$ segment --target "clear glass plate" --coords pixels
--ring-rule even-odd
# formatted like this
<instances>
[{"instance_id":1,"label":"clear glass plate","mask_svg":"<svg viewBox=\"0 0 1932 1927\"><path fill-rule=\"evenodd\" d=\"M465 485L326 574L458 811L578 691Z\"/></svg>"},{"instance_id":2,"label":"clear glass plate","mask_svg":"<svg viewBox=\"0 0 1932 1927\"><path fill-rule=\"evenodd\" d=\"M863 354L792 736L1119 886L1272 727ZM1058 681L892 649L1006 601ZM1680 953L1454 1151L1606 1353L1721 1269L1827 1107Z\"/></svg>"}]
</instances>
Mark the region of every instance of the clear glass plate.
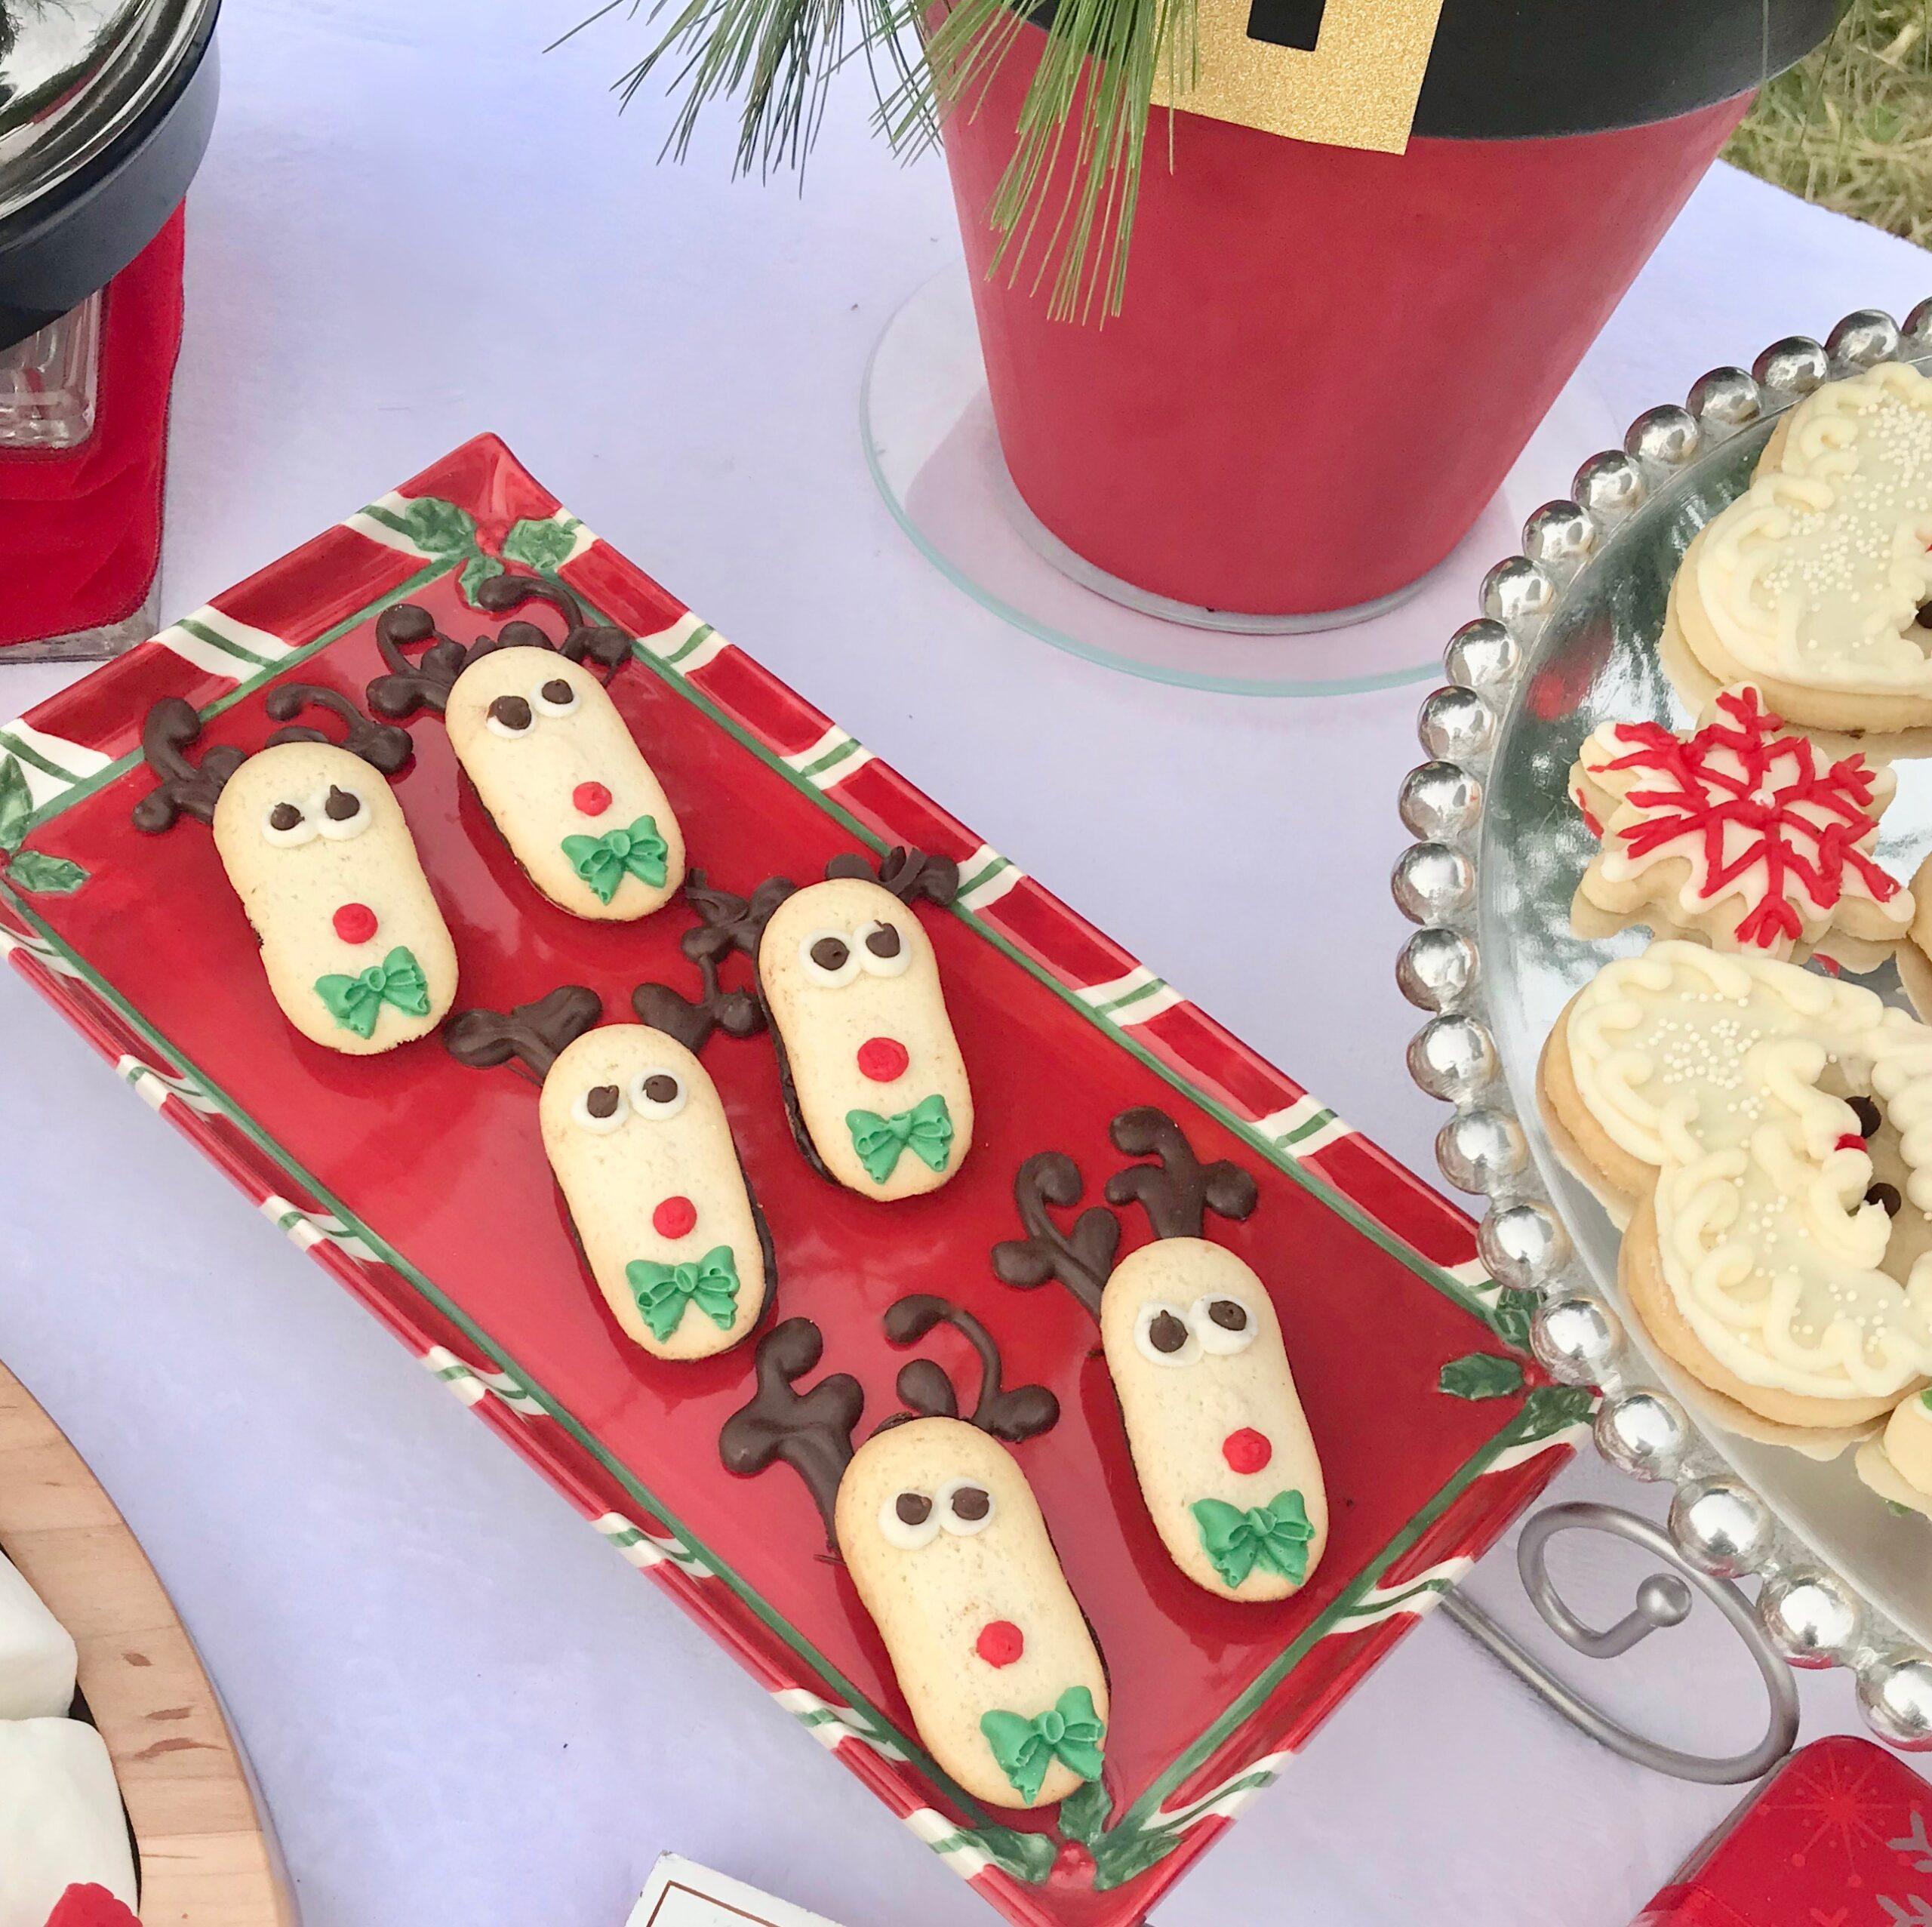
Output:
<instances>
[{"instance_id":1,"label":"clear glass plate","mask_svg":"<svg viewBox=\"0 0 1932 1927\"><path fill-rule=\"evenodd\" d=\"M1674 688L1657 653L1668 593L1682 554L1699 529L1748 485L1751 470L1778 416L1768 411L1761 420L1691 461L1611 534L1557 599L1502 720L1478 844L1478 943L1488 984L1488 1014L1506 1079L1544 1181L1601 1291L1622 1308L1616 1279L1620 1235L1595 1199L1564 1167L1550 1144L1534 1097L1538 1056L1564 1005L1611 958L1639 952L1650 940L1641 929L1606 941L1583 940L1571 932L1571 900L1595 844L1567 796L1567 775L1585 736L1605 721L1657 718L1681 728L1701 705ZM1932 1645L1932 1522L1895 1514L1855 1477L1850 1452L1824 1464L1727 1430L1698 1386L1647 1344L1641 1328L1626 1317L1630 1338L1728 1461L1796 1534L1917 1641ZM1878 854L1893 874L1908 878L1932 847L1932 760L1897 762L1898 795L1884 817ZM1890 1002L1909 1008L1893 967L1863 980Z\"/></svg>"}]
</instances>

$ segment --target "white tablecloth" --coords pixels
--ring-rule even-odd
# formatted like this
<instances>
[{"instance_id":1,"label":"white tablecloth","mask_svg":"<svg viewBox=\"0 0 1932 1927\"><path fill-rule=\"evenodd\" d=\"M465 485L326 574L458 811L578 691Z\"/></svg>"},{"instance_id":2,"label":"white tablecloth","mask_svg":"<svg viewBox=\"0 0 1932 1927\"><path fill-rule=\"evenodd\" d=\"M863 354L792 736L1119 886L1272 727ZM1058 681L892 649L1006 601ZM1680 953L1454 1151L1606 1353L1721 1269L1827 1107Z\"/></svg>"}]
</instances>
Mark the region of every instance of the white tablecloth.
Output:
<instances>
[{"instance_id":1,"label":"white tablecloth","mask_svg":"<svg viewBox=\"0 0 1932 1927\"><path fill-rule=\"evenodd\" d=\"M958 247L941 166L902 168L866 134L864 79L852 75L799 196L790 183L731 183L720 125L682 170L655 165L666 115L643 100L623 119L602 89L645 38L617 18L547 57L540 51L589 0L451 0L404 9L374 0L233 0L223 26L223 116L190 212L190 331L177 389L165 603L183 612L482 427L495 429L584 518L1142 958L1420 1169L1441 1115L1407 1084L1401 1053L1417 1020L1392 983L1404 927L1387 895L1396 782L1417 758L1413 689L1306 706L1176 692L1088 667L1006 628L951 588L906 543L872 491L857 430L860 369L886 316ZM717 1648L601 1544L546 1485L112 1077L11 973L0 972L0 1351L66 1427L121 1504L183 1609L255 1758L311 1927L616 1926L657 1852L672 1847L789 1894L852 1927L968 1927L992 1916ZM1158 1913L1162 1927L1265 1922L1617 1927L1735 1797L1647 1776L1571 1733L1438 1617L1424 1624ZM1721 169L1705 183L1591 356L1584 375L1620 420L1788 331L1819 332L1860 304L1904 312L1932 287L1925 255ZM1761 1719L1749 1663L1695 1622L1619 1665L1601 1689L1682 1738L1742 1746ZM1807 1733L1856 1726L1849 1679L1807 1679ZM0 712L23 710L66 680L56 671L0 667ZM1604 1619L1627 1604L1635 1555L1583 1586ZM1650 1505L1654 1495L1588 1466L1560 1488ZM1473 1590L1525 1618L1506 1554L1477 1573ZM1245 947L1209 937L1240 903ZM1562 494L1581 448L1550 471L1543 494Z\"/></svg>"}]
</instances>

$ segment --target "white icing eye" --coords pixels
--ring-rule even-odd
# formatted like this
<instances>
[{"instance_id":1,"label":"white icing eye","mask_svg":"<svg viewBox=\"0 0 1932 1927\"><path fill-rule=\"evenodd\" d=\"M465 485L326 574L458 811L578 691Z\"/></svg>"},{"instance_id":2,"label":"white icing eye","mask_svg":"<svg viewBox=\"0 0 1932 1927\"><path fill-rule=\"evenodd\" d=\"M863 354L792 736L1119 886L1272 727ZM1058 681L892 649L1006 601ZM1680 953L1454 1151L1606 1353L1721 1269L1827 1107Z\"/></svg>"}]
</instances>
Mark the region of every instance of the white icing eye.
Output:
<instances>
[{"instance_id":1,"label":"white icing eye","mask_svg":"<svg viewBox=\"0 0 1932 1927\"><path fill-rule=\"evenodd\" d=\"M854 934L857 953L865 971L880 977L896 977L907 970L912 959L912 949L902 931L890 921L873 920L861 925Z\"/></svg>"},{"instance_id":2,"label":"white icing eye","mask_svg":"<svg viewBox=\"0 0 1932 1927\"><path fill-rule=\"evenodd\" d=\"M512 694L498 696L489 704L485 719L485 727L489 731L501 737L515 739L526 736L534 727L534 716L530 700Z\"/></svg>"},{"instance_id":3,"label":"white icing eye","mask_svg":"<svg viewBox=\"0 0 1932 1927\"><path fill-rule=\"evenodd\" d=\"M992 1522L996 1509L991 1491L976 1480L954 1480L941 1487L935 1499L935 1507L943 1528L954 1536L971 1536L983 1531Z\"/></svg>"},{"instance_id":4,"label":"white icing eye","mask_svg":"<svg viewBox=\"0 0 1932 1927\"><path fill-rule=\"evenodd\" d=\"M811 931L801 941L799 955L804 972L809 980L826 987L841 988L854 982L862 966L851 933L829 928Z\"/></svg>"},{"instance_id":5,"label":"white icing eye","mask_svg":"<svg viewBox=\"0 0 1932 1927\"><path fill-rule=\"evenodd\" d=\"M632 1081L629 1101L636 1114L641 1118L667 1119L678 1115L685 1107L688 1095L682 1080L674 1073L662 1069L648 1069Z\"/></svg>"},{"instance_id":6,"label":"white icing eye","mask_svg":"<svg viewBox=\"0 0 1932 1927\"><path fill-rule=\"evenodd\" d=\"M575 685L563 676L547 679L532 692L531 701L537 712L549 717L565 717L574 713L579 705L579 693Z\"/></svg>"},{"instance_id":7,"label":"white icing eye","mask_svg":"<svg viewBox=\"0 0 1932 1927\"><path fill-rule=\"evenodd\" d=\"M1141 1307L1135 1325L1135 1342L1144 1357L1154 1364L1171 1368L1193 1365L1201 1356L1202 1347L1186 1313L1173 1305L1155 1300Z\"/></svg>"},{"instance_id":8,"label":"white icing eye","mask_svg":"<svg viewBox=\"0 0 1932 1927\"><path fill-rule=\"evenodd\" d=\"M1189 1313L1189 1323L1203 1351L1213 1355L1230 1356L1245 1350L1254 1343L1260 1328L1260 1320L1251 1307L1239 1296L1222 1291L1197 1298Z\"/></svg>"},{"instance_id":9,"label":"white icing eye","mask_svg":"<svg viewBox=\"0 0 1932 1927\"><path fill-rule=\"evenodd\" d=\"M908 1551L919 1550L930 1544L937 1536L942 1524L939 1510L931 1495L907 1489L890 1497L881 1507L878 1519L880 1532L889 1544Z\"/></svg>"},{"instance_id":10,"label":"white icing eye","mask_svg":"<svg viewBox=\"0 0 1932 1927\"><path fill-rule=\"evenodd\" d=\"M274 847L293 848L311 842L318 832L309 804L285 800L273 804L263 818L261 833L265 841Z\"/></svg>"},{"instance_id":11,"label":"white icing eye","mask_svg":"<svg viewBox=\"0 0 1932 1927\"><path fill-rule=\"evenodd\" d=\"M620 1129L629 1116L629 1107L622 1088L614 1082L593 1085L579 1095L572 1107L572 1118L580 1128L596 1134L608 1134Z\"/></svg>"},{"instance_id":12,"label":"white icing eye","mask_svg":"<svg viewBox=\"0 0 1932 1927\"><path fill-rule=\"evenodd\" d=\"M352 787L332 784L318 796L311 810L312 817L321 834L327 839L340 842L353 839L369 828L374 816L366 797Z\"/></svg>"}]
</instances>

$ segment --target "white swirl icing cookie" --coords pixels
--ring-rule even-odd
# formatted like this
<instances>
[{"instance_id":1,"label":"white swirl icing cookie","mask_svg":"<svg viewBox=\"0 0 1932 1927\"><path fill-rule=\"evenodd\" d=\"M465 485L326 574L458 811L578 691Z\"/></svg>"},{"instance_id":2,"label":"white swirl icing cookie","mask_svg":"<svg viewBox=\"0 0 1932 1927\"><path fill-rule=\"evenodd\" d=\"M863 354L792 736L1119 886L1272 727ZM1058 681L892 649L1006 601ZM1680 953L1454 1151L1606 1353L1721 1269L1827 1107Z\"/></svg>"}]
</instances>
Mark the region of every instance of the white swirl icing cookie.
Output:
<instances>
[{"instance_id":1,"label":"white swirl icing cookie","mask_svg":"<svg viewBox=\"0 0 1932 1927\"><path fill-rule=\"evenodd\" d=\"M1569 1005L1545 1052L1541 1095L1560 1143L1586 1180L1629 1215L1623 1267L1631 1304L1661 1347L1707 1385L1761 1417L1785 1425L1845 1427L1880 1416L1932 1371L1932 1270L1923 1221L1932 1204L1932 1032L1863 989L1770 959L1722 956L1697 943L1669 940L1606 967ZM1875 1152L1904 1183L1879 1174Z\"/></svg>"},{"instance_id":2,"label":"white swirl icing cookie","mask_svg":"<svg viewBox=\"0 0 1932 1927\"><path fill-rule=\"evenodd\" d=\"M1916 909L1913 894L1881 868L1873 855L1881 814L1896 788L1890 768L1853 753L1834 759L1769 710L1753 686L1721 691L1692 731L1678 735L1657 722L1620 722L1600 725L1586 740L1571 774L1571 796L1601 847L1579 882L1577 917L1587 928L1591 910L1615 924L1650 922L1660 935L1695 932L1716 947L1786 959L1840 934L1883 952L1909 933Z\"/></svg>"},{"instance_id":3,"label":"white swirl icing cookie","mask_svg":"<svg viewBox=\"0 0 1932 1927\"><path fill-rule=\"evenodd\" d=\"M1932 630L1919 618L1932 591L1932 380L1912 366L1887 363L1847 380L1826 383L1793 410L1768 444L1750 489L1699 533L1686 555L1672 590L1670 623L1692 657L1720 683L1752 679L1785 716L1817 728L1897 731L1932 722Z\"/></svg>"}]
</instances>

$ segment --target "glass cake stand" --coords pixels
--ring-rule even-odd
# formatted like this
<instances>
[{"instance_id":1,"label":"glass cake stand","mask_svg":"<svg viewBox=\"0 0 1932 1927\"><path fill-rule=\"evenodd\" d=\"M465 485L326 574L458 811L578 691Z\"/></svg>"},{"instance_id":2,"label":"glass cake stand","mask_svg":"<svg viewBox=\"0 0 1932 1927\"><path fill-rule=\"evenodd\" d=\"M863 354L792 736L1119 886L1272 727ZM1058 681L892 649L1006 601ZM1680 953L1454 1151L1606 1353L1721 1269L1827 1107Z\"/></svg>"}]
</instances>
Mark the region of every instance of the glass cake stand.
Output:
<instances>
[{"instance_id":1,"label":"glass cake stand","mask_svg":"<svg viewBox=\"0 0 1932 1927\"><path fill-rule=\"evenodd\" d=\"M1432 679L1439 660L1429 639L1452 625L1461 607L1465 565L1505 546L1566 464L1563 451L1595 444L1616 426L1584 377L1572 379L1462 543L1442 564L1404 590L1354 611L1303 619L1247 617L1191 608L1139 590L1086 562L1044 527L1023 500L1008 473L997 439L965 266L945 269L915 293L889 321L868 362L861 393L862 434L869 466L887 506L918 549L957 586L1017 628L1074 654L1136 676L1171 684L1251 695L1308 697L1353 693Z\"/></svg>"},{"instance_id":2,"label":"glass cake stand","mask_svg":"<svg viewBox=\"0 0 1932 1927\"><path fill-rule=\"evenodd\" d=\"M1675 1485L1666 1545L1700 1575L1760 1580L1752 1615L1758 1639L1791 1665L1851 1667L1867 1722L1893 1745L1932 1747L1932 1521L1896 1514L1855 1477L1850 1453L1823 1464L1728 1430L1700 1390L1618 1315L1617 1232L1595 1198L1565 1168L1546 1137L1534 1095L1538 1054L1564 1003L1608 959L1642 949L1647 932L1589 942L1572 934L1570 902L1594 844L1567 795L1568 773L1585 735L1606 720L1659 719L1681 728L1702 703L1675 688L1657 651L1670 582L1693 535L1743 490L1778 415L1826 380L1893 359L1932 367L1932 300L1900 326L1876 310L1849 315L1823 343L1793 337L1764 351L1752 370L1717 369L1695 384L1686 406L1652 408L1632 425L1622 448L1592 457L1577 473L1572 500L1549 503L1528 517L1518 554L1484 578L1480 617L1456 633L1446 656L1449 684L1424 701L1420 733L1429 761L1405 779L1400 808L1414 843L1397 862L1393 885L1398 905L1419 925L1398 964L1404 993L1432 1016L1409 1048L1409 1068L1422 1088L1455 1107L1437 1146L1449 1182L1487 1199L1480 1249L1500 1284L1536 1294L1536 1352L1558 1376L1602 1389L1595 1436L1604 1454L1626 1470ZM1932 761L1903 760L1879 849L1888 870L1908 877L1932 846ZM1905 1002L1891 966L1867 981L1891 1002Z\"/></svg>"}]
</instances>

